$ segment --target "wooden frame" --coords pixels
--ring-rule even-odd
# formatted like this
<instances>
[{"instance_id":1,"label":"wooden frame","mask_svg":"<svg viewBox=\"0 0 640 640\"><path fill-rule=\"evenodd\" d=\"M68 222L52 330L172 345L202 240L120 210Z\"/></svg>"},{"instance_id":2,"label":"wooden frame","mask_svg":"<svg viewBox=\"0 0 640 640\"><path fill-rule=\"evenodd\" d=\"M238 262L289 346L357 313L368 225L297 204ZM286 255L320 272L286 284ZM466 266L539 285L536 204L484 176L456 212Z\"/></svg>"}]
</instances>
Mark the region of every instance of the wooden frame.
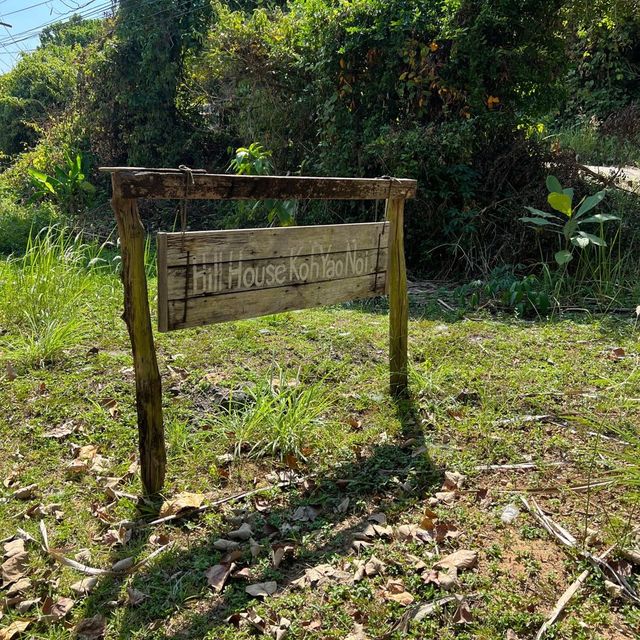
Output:
<instances>
[{"instance_id":1,"label":"wooden frame","mask_svg":"<svg viewBox=\"0 0 640 640\"><path fill-rule=\"evenodd\" d=\"M159 493L164 483L166 460L162 411L161 381L153 336L144 261L144 229L138 213L137 199L260 199L386 200L386 219L389 225L388 260L385 288L389 295L390 391L394 398L405 396L408 387L407 372L408 303L403 234L404 200L415 197L417 184L414 180L387 178L368 179L283 176L244 176L209 174L202 170L106 167L99 170L111 173L113 193L111 202L117 222L122 254L122 278L124 289L124 319L127 325L133 351L142 482L145 494L152 495ZM166 241L160 233L159 242Z\"/></svg>"}]
</instances>

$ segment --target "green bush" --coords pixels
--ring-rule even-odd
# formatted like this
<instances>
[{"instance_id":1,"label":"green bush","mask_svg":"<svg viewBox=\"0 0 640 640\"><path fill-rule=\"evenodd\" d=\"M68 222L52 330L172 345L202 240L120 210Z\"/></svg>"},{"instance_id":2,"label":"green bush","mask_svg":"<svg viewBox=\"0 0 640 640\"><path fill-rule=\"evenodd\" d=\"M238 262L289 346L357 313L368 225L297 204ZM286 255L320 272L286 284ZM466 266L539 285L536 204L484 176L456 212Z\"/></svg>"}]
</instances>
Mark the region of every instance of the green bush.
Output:
<instances>
[{"instance_id":1,"label":"green bush","mask_svg":"<svg viewBox=\"0 0 640 640\"><path fill-rule=\"evenodd\" d=\"M30 236L36 235L57 221L57 214L54 208L48 204L43 204L37 207L20 205L6 195L0 195L0 255L7 256L11 254L22 255L28 246Z\"/></svg>"}]
</instances>

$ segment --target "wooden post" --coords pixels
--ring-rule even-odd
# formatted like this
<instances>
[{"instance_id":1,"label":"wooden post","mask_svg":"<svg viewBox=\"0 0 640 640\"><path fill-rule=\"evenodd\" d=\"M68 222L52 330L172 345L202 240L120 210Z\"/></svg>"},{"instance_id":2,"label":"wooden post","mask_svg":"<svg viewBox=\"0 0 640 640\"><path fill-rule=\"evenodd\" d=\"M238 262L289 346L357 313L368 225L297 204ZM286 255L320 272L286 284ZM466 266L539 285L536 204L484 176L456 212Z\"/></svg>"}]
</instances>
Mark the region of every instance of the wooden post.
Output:
<instances>
[{"instance_id":1,"label":"wooden post","mask_svg":"<svg viewBox=\"0 0 640 640\"><path fill-rule=\"evenodd\" d=\"M132 346L135 374L140 459L142 484L146 495L155 495L161 491L165 479L166 457L162 412L161 380L157 362L150 315L147 284L144 261L144 229L138 214L137 200L123 198L117 173L112 175L113 192L112 203L118 226L122 260L122 280L124 287L124 319L127 325Z\"/></svg>"},{"instance_id":2,"label":"wooden post","mask_svg":"<svg viewBox=\"0 0 640 640\"><path fill-rule=\"evenodd\" d=\"M403 230L404 199L392 199L387 199L386 216L390 223L389 255L387 281L390 308L389 317L390 380L390 392L393 397L399 398L407 395L408 387L408 374L407 370L408 350L408 299Z\"/></svg>"}]
</instances>

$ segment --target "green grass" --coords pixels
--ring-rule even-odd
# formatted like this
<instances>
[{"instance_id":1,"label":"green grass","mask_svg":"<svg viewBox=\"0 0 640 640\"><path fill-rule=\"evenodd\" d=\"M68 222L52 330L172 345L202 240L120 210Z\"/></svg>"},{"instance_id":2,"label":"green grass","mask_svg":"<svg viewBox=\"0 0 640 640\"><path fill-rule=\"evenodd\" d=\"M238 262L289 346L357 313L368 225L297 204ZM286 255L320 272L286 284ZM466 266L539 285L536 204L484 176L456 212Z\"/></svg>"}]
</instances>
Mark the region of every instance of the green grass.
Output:
<instances>
[{"instance_id":1,"label":"green grass","mask_svg":"<svg viewBox=\"0 0 640 640\"><path fill-rule=\"evenodd\" d=\"M640 419L638 330L635 319L594 319L582 316L535 324L504 317L444 315L429 298L415 306L410 324L411 400L396 406L388 396L387 313L373 304L304 311L157 335L168 450L167 498L184 491L207 493L214 499L273 483L269 474L294 468L310 482L267 491L260 498L227 505L175 524L137 530L127 544L108 546L102 537L120 521L139 518L135 501L123 495L114 499L104 491L105 477L122 478L118 490L135 495L141 490L138 477L125 475L137 450L133 373L126 328L121 320L122 295L116 274L87 269L88 261L66 264L59 250L50 267L70 283L38 283L28 264L1 263L13 275L11 310L3 305L2 366L13 359L30 300L18 283L45 287L40 307L55 315L55 298L70 302L66 316L82 319L83 331L64 341L61 355L45 366L25 360L15 379L0 378L0 481L0 539L14 534L19 526L39 540L38 521L43 518L52 544L70 557L87 548L92 566L107 567L123 557L145 558L156 549L149 535L164 534L174 545L128 578L103 577L88 598L78 598L69 587L83 576L48 559L36 545L29 545L30 597L67 596L78 600L68 619L70 623L101 612L107 619L107 639L255 638L250 627L236 628L227 618L252 608L265 619L285 617L293 622L287 638L346 638L359 621L370 638L381 638L406 610L381 596L389 579L400 579L418 603L447 595L422 579L409 555L419 556L430 568L436 558L461 548L479 550L479 568L461 573L458 593L468 596L474 621L458 626L451 604L390 638L503 638L510 628L522 639L533 637L562 592L584 568L522 512L511 527L500 523L500 512L522 492L530 493L558 521L578 536L587 525L600 535L594 552L630 537L629 530L637 525L638 493L625 473L637 467L637 425ZM638 637L638 610L610 598L600 577L593 576L550 636L565 640ZM368 514L384 511L391 526L420 523L447 469L468 475L464 489L450 505L440 502L434 508L441 520L462 534L436 545L378 538L358 556L351 550L352 537L366 527ZM244 580L232 577L221 594L212 593L202 573L221 559L212 542L235 528L244 516L265 551L253 559L245 543L239 565L250 570L249 583L277 580L278 594L262 603L246 595ZM326 563L354 574L356 562L374 555L385 563L385 575L373 575L353 585L333 581L322 587L291 588L290 583L310 567ZM74 457L72 445L96 445L108 470L71 476L65 470ZM68 627L34 622L28 638L72 638ZM534 461L539 468L523 472L480 472L476 466ZM267 548L284 539L295 548L277 569L272 566ZM64 517L28 515L31 507L59 504ZM11 497L17 486L39 485L35 497L24 502ZM124 605L128 586L149 596L138 608ZM76 430L61 441L43 436L66 422ZM308 504L319 510L317 519L293 520L297 508ZM8 607L0 624L37 616L38 608L21 616ZM586 492L573 488L595 480L623 480ZM636 434L630 449L604 437L624 439L621 434ZM551 415L550 419L525 421L526 415Z\"/></svg>"}]
</instances>

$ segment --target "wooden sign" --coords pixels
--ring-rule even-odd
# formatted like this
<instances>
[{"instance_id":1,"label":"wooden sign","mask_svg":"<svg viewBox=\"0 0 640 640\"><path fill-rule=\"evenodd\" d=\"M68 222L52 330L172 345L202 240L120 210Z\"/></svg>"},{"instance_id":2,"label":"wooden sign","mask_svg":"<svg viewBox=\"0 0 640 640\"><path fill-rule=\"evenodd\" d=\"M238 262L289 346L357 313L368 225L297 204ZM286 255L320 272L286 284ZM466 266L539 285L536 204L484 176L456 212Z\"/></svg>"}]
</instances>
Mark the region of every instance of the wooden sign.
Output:
<instances>
[{"instance_id":1,"label":"wooden sign","mask_svg":"<svg viewBox=\"0 0 640 640\"><path fill-rule=\"evenodd\" d=\"M124 317L130 335L135 372L141 478L145 493L155 497L163 488L166 466L162 402L162 383L155 350L145 267L145 238L137 204L139 198L189 200L195 199L386 200L386 222L350 225L158 234L158 319L160 331L164 331L346 301L389 293L389 330L390 392L396 398L406 395L408 386L407 359L408 303L403 240L403 216L405 200L416 196L416 181L393 178L351 178L284 176L245 176L210 174L204 170L109 167L101 169L111 173L113 190L112 204L118 227L121 250L124 293Z\"/></svg>"},{"instance_id":2,"label":"wooden sign","mask_svg":"<svg viewBox=\"0 0 640 640\"><path fill-rule=\"evenodd\" d=\"M386 290L389 236L389 222L376 223L177 233L158 233L158 327L161 332L207 324L241 319L383 295Z\"/></svg>"}]
</instances>

